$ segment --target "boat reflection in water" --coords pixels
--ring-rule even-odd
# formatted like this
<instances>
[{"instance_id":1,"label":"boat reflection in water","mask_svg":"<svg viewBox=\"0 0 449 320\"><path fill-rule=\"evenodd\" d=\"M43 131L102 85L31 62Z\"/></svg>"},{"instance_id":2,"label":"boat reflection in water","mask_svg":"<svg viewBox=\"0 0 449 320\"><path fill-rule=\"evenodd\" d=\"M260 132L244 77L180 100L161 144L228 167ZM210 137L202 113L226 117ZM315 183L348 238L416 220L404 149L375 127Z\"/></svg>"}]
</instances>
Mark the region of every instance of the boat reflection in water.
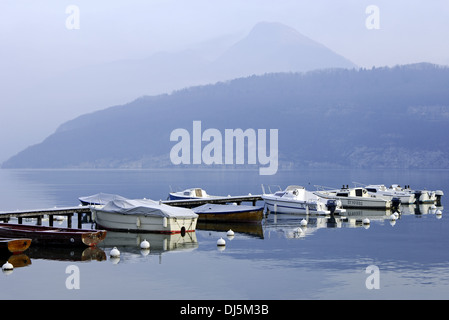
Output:
<instances>
[{"instance_id":1,"label":"boat reflection in water","mask_svg":"<svg viewBox=\"0 0 449 320\"><path fill-rule=\"evenodd\" d=\"M0 265L2 266L7 262L8 262L12 265L14 269L31 265L31 260L28 256L28 255L24 253L19 253L21 254L9 254L11 255L5 254L1 254L0 257ZM3 270L4 273L9 274L13 271L11 270Z\"/></svg>"},{"instance_id":2,"label":"boat reflection in water","mask_svg":"<svg viewBox=\"0 0 449 320\"><path fill-rule=\"evenodd\" d=\"M433 204L425 203L421 203L419 204L401 205L401 213L406 214L413 214L417 215L428 214L435 214L438 216L436 217L441 217L441 213L443 212L444 207L442 206L437 206Z\"/></svg>"},{"instance_id":3,"label":"boat reflection in water","mask_svg":"<svg viewBox=\"0 0 449 320\"><path fill-rule=\"evenodd\" d=\"M228 232L226 231L231 230L237 233L244 234L253 237L263 239L264 235L263 234L263 223L246 223L228 222L230 223L222 222L217 222L199 221L197 225L197 230L211 231L224 232Z\"/></svg>"},{"instance_id":4,"label":"boat reflection in water","mask_svg":"<svg viewBox=\"0 0 449 320\"><path fill-rule=\"evenodd\" d=\"M0 255L0 265L4 265L7 261L12 265L14 269L28 266L32 266L32 259L40 259L58 261L80 261L84 262L91 261L106 261L106 255L104 251L97 247L90 247L86 248L80 247L76 247L66 248L58 246L49 246L45 247L39 246L30 246L25 252L18 254L4 254ZM4 273L8 274L12 273L12 270L3 270Z\"/></svg>"},{"instance_id":5,"label":"boat reflection in water","mask_svg":"<svg viewBox=\"0 0 449 320\"><path fill-rule=\"evenodd\" d=\"M72 248L53 246L48 246L44 247L40 246L35 246L31 245L29 249L25 252L31 259L42 259L60 261L80 261L84 262L91 261L103 261L107 260L105 252L100 248L95 246L86 248L80 247L70 247Z\"/></svg>"},{"instance_id":6,"label":"boat reflection in water","mask_svg":"<svg viewBox=\"0 0 449 320\"><path fill-rule=\"evenodd\" d=\"M170 251L187 251L196 249L198 245L196 234L195 232L188 232L184 234L177 233L175 234L151 233L119 232L121 231L109 231L105 239L102 244L103 249L108 252L115 247L120 251L120 258L115 259L111 258L111 262L116 263L124 257L125 260L131 260L141 258L142 256L153 255L159 255L161 258L161 254ZM148 241L150 245L149 249L142 249L140 246L144 240Z\"/></svg>"},{"instance_id":7,"label":"boat reflection in water","mask_svg":"<svg viewBox=\"0 0 449 320\"><path fill-rule=\"evenodd\" d=\"M369 228L372 221L379 221L377 222L387 221L391 226L395 225L397 218L392 219L392 210L358 209L347 209L345 213L341 215L334 214L325 216L321 215L278 214L270 214L265 225L265 231L269 238L274 233L283 235L287 238L303 238L314 233L319 229L334 228L353 228L362 227L366 229Z\"/></svg>"}]
</instances>

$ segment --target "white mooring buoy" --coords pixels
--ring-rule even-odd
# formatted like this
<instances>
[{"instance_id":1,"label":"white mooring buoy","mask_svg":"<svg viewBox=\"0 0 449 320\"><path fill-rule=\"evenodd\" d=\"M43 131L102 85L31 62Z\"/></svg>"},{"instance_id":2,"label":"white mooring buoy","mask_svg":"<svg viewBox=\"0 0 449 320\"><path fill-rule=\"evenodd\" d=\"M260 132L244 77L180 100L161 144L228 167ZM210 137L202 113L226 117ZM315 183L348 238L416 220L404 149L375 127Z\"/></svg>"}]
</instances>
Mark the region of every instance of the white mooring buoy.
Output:
<instances>
[{"instance_id":1,"label":"white mooring buoy","mask_svg":"<svg viewBox=\"0 0 449 320\"><path fill-rule=\"evenodd\" d=\"M397 220L398 216L397 217L394 213L390 215L390 220Z\"/></svg>"},{"instance_id":2,"label":"white mooring buoy","mask_svg":"<svg viewBox=\"0 0 449 320\"><path fill-rule=\"evenodd\" d=\"M436 215L441 215L442 213L442 211L441 210L437 210L436 213Z\"/></svg>"},{"instance_id":3,"label":"white mooring buoy","mask_svg":"<svg viewBox=\"0 0 449 320\"><path fill-rule=\"evenodd\" d=\"M10 262L7 261L4 265L3 263L2 270L5 271L12 271L14 267L13 266Z\"/></svg>"},{"instance_id":4,"label":"white mooring buoy","mask_svg":"<svg viewBox=\"0 0 449 320\"><path fill-rule=\"evenodd\" d=\"M225 246L226 244L225 240L222 238L221 238L217 240L217 246Z\"/></svg>"},{"instance_id":5,"label":"white mooring buoy","mask_svg":"<svg viewBox=\"0 0 449 320\"><path fill-rule=\"evenodd\" d=\"M227 236L234 236L234 231L231 229L230 228L227 232Z\"/></svg>"},{"instance_id":6,"label":"white mooring buoy","mask_svg":"<svg viewBox=\"0 0 449 320\"><path fill-rule=\"evenodd\" d=\"M302 219L300 223L302 227L303 225L303 227L307 226L308 222L306 221L308 220Z\"/></svg>"},{"instance_id":7,"label":"white mooring buoy","mask_svg":"<svg viewBox=\"0 0 449 320\"><path fill-rule=\"evenodd\" d=\"M115 246L110 252L110 256L114 258L116 258L120 257L120 252Z\"/></svg>"},{"instance_id":8,"label":"white mooring buoy","mask_svg":"<svg viewBox=\"0 0 449 320\"><path fill-rule=\"evenodd\" d=\"M140 244L140 248L143 249L148 249L150 248L150 244L145 238Z\"/></svg>"},{"instance_id":9,"label":"white mooring buoy","mask_svg":"<svg viewBox=\"0 0 449 320\"><path fill-rule=\"evenodd\" d=\"M370 220L368 218L364 218L366 219L363 219L362 223L363 221L363 224L368 225L366 224L370 224Z\"/></svg>"}]
</instances>

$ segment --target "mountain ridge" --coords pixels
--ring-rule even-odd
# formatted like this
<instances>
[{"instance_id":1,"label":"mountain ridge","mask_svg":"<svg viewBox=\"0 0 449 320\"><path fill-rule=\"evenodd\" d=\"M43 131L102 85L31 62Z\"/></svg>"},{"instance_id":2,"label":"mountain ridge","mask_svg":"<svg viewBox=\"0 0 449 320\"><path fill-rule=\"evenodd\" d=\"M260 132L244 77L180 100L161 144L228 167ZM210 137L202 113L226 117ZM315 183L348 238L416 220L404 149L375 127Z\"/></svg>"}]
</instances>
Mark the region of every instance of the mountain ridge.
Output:
<instances>
[{"instance_id":1,"label":"mountain ridge","mask_svg":"<svg viewBox=\"0 0 449 320\"><path fill-rule=\"evenodd\" d=\"M449 168L449 142L445 139L449 122L449 68L424 63L402 66L367 69L332 69L298 73L275 73L241 78L209 85L189 87L169 94L141 97L127 104L112 107L78 117L61 125L56 131L41 143L27 148L3 163L4 168L175 168L169 157L171 148L177 143L170 140L170 133L177 128L182 128L192 133L192 121L201 121L203 130L211 128L216 129L223 135L226 129L279 129L279 168L334 166L350 167ZM254 168L247 161L242 165L213 165L213 167ZM204 165L183 165L183 167L209 167ZM202 142L203 147L208 143Z\"/></svg>"}]
</instances>

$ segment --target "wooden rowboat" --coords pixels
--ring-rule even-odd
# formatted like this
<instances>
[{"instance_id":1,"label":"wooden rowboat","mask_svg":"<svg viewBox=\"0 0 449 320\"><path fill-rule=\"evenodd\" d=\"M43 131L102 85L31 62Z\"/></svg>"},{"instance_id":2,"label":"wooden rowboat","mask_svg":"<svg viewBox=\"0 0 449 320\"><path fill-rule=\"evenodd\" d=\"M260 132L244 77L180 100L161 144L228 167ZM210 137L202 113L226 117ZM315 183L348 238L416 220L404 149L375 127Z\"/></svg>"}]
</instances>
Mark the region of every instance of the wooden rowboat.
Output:
<instances>
[{"instance_id":1,"label":"wooden rowboat","mask_svg":"<svg viewBox=\"0 0 449 320\"><path fill-rule=\"evenodd\" d=\"M14 224L4 223L0 223L0 238L27 238L32 240L33 245L54 246L94 246L103 241L106 235L106 230L100 230L78 229L52 227L33 225Z\"/></svg>"},{"instance_id":2,"label":"wooden rowboat","mask_svg":"<svg viewBox=\"0 0 449 320\"><path fill-rule=\"evenodd\" d=\"M263 217L263 211L264 207L251 206L241 205L231 205L213 204L209 203L192 209L198 216L198 220L202 222L236 222L257 223L262 221Z\"/></svg>"},{"instance_id":3,"label":"wooden rowboat","mask_svg":"<svg viewBox=\"0 0 449 320\"><path fill-rule=\"evenodd\" d=\"M30 247L31 243L32 240L28 238L15 239L9 238L0 238L0 252L5 253L20 253L26 250Z\"/></svg>"}]
</instances>

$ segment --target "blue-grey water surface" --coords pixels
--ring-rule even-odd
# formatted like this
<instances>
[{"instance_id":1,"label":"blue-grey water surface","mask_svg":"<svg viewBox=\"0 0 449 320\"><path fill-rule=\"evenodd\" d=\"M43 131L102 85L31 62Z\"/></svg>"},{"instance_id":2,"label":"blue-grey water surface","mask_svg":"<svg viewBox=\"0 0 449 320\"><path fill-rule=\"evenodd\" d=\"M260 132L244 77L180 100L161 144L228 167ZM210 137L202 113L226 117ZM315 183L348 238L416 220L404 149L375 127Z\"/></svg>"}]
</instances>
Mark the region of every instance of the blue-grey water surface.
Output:
<instances>
[{"instance_id":1,"label":"blue-grey water surface","mask_svg":"<svg viewBox=\"0 0 449 320\"><path fill-rule=\"evenodd\" d=\"M25 253L29 259L28 265L15 268L11 274L0 274L0 298L5 299L291 299L449 299L449 220L444 209L441 216L428 212L428 206L422 206L419 211L415 208L404 208L402 216L393 225L386 214L370 212L371 225L365 228L360 222L366 213L359 211L351 211L345 219L308 216L309 225L303 233L296 232L304 216L269 215L260 226L234 225L235 236L232 240L226 237L227 225L198 226L197 231L184 237L176 236L146 235L110 232L96 252L70 249L31 248ZM408 184L417 189L444 190L443 207L448 205L449 170L358 170L324 169L286 171L280 170L275 176L260 176L257 170L180 170L0 170L0 211L44 208L78 205L78 197L102 192L119 194L131 198L166 199L170 188L202 187L211 195L228 195L261 194L261 184L286 186L292 184L302 185L311 190L315 189L314 185L337 187L354 181L367 184ZM373 265L379 268L379 288L368 289L366 283L371 274L366 272L367 267ZM79 271L79 288L69 289L72 273L72 265ZM150 253L142 253L138 245L143 238L148 238L151 244ZM119 261L109 258L109 252L115 246L122 252ZM215 243L221 236L226 240L226 247L220 251ZM92 224L86 223L82 228L90 228ZM57 223L66 225L66 220Z\"/></svg>"}]
</instances>

